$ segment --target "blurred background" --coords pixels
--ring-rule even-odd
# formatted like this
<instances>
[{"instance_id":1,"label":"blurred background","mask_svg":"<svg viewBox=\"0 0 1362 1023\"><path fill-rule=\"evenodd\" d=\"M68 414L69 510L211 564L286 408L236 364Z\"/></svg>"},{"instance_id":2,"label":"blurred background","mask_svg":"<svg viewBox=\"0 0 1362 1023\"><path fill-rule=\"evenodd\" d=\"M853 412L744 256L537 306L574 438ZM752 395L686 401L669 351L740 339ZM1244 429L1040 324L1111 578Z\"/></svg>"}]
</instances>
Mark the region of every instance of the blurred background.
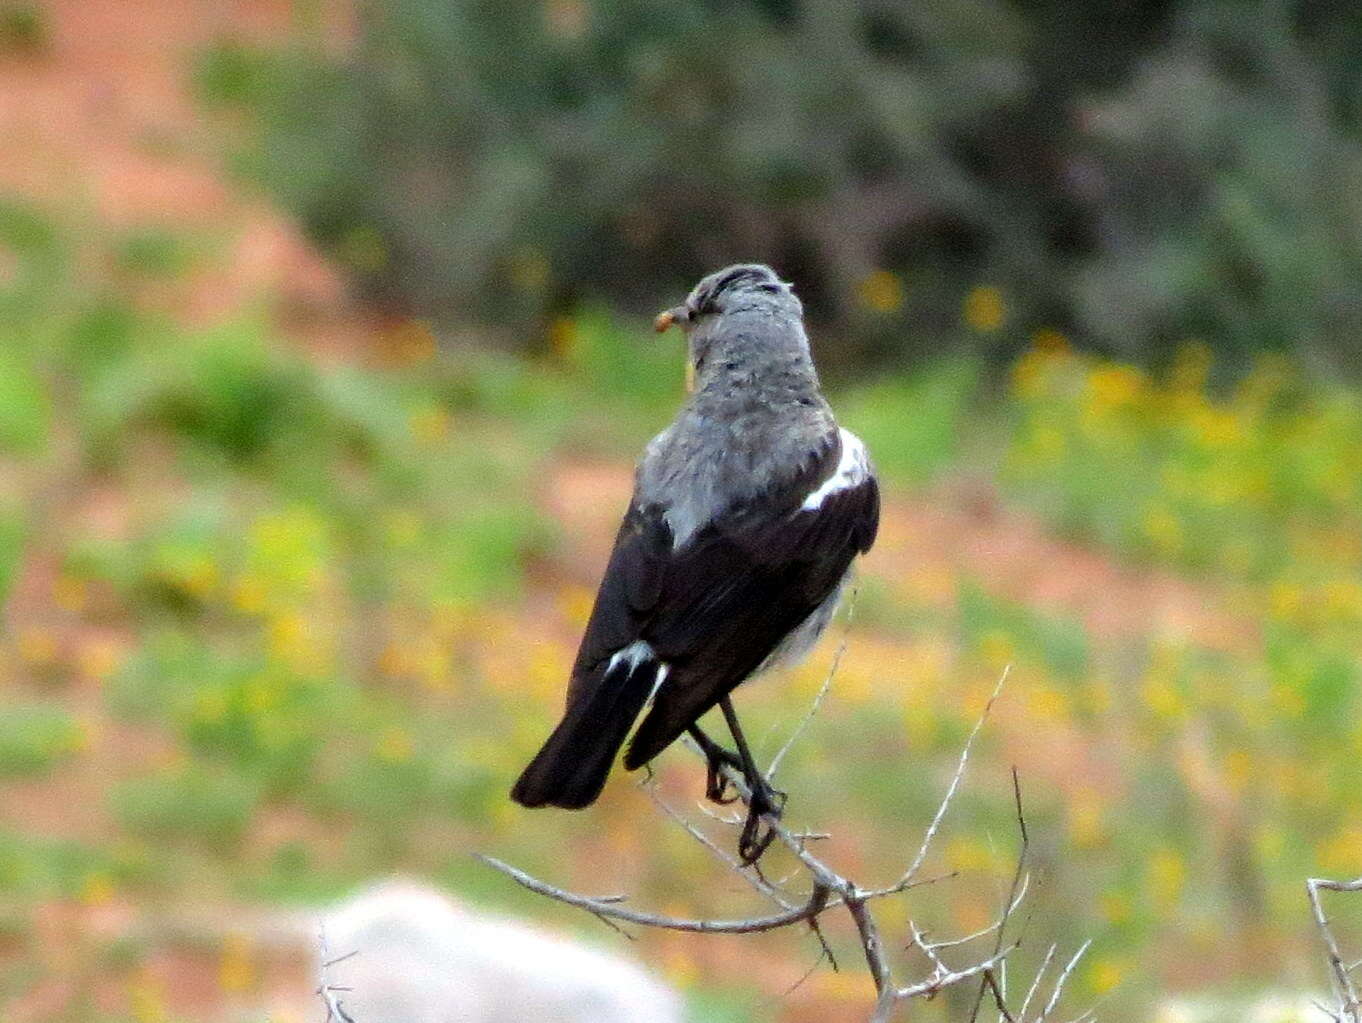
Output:
<instances>
[{"instance_id":1,"label":"blurred background","mask_svg":"<svg viewBox=\"0 0 1362 1023\"><path fill-rule=\"evenodd\" d=\"M887 488L883 525L848 626L837 625L807 667L739 692L744 718L769 756L820 685L842 635L849 636L831 699L787 763L791 819L834 832L827 856L869 882L896 877L935 809L966 735L1005 664L1014 669L932 861L961 875L912 899L913 918L943 935L984 925L1007 887L1016 850L1009 767L1020 770L1037 871L1021 967L1093 939L1070 990L1071 1017L1099 999L1104 1021L1301 1020L1302 993L1326 989L1303 879L1362 874L1362 361L1362 20L1353 4L1278 0L939 0L911 5L878 0L0 0L0 1016L15 1023L320 1019L321 1008L261 1010L299 972L269 923L396 871L636 957L684 994L695 1021L864 1019L870 981L823 966L807 933L732 938L646 933L630 944L583 915L529 896L469 858L478 849L577 889L635 891L641 904L692 915L740 916L747 894L621 775L588 813L523 812L505 792L558 715L568 668L644 441L667 422L684 390L679 337L653 338L646 319L720 264L765 259L799 288L834 407L872 448ZM685 807L703 790L694 758L671 751L658 764L663 792ZM1339 900L1340 938L1362 957L1362 910ZM944 996L913 1018L959 1020L962 1001ZM900 945L908 908L884 916Z\"/></svg>"}]
</instances>

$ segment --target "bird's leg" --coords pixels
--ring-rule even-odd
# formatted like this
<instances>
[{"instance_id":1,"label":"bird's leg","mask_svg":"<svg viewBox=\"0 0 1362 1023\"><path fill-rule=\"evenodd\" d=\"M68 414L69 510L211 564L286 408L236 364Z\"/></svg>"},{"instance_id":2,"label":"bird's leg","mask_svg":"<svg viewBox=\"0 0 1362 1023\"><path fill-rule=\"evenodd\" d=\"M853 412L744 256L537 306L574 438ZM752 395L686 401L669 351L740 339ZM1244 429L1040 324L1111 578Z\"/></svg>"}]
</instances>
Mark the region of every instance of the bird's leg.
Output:
<instances>
[{"instance_id":1,"label":"bird's leg","mask_svg":"<svg viewBox=\"0 0 1362 1023\"><path fill-rule=\"evenodd\" d=\"M758 860L775 837L774 829L768 827L763 835L761 831L761 816L769 816L778 818L783 810L786 794L773 788L757 768L729 697L725 696L720 701L720 706L737 747L744 775L751 793L748 803L748 815L739 839L739 856L744 865L752 865Z\"/></svg>"},{"instance_id":2,"label":"bird's leg","mask_svg":"<svg viewBox=\"0 0 1362 1023\"><path fill-rule=\"evenodd\" d=\"M737 793L729 794L730 784L723 772L723 767L730 766L745 773L745 767L740 757L711 739L698 725L693 725L687 730L705 755L707 763L706 798L720 805L727 805L737 799Z\"/></svg>"}]
</instances>

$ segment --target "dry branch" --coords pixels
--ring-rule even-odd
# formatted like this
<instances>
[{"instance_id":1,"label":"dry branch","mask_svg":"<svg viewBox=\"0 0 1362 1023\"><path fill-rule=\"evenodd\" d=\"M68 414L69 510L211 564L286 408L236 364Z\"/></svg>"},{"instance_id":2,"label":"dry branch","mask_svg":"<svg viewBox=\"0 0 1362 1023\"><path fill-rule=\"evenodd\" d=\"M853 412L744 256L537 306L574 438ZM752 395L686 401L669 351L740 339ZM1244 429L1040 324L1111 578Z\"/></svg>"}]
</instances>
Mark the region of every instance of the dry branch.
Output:
<instances>
[{"instance_id":1,"label":"dry branch","mask_svg":"<svg viewBox=\"0 0 1362 1023\"><path fill-rule=\"evenodd\" d=\"M745 867L712 840L697 826L664 802L645 781L655 805L728 868L779 909L771 914L733 919L686 919L628 908L622 895L593 896L572 892L538 879L494 857L478 855L478 859L530 890L560 902L586 910L613 927L622 923L698 933L745 934L765 932L801 924L808 924L829 959L832 952L818 927L821 916L829 911L844 907L854 924L866 968L876 987L876 1001L870 1017L871 1023L887 1023L900 1003L919 998L930 998L950 987L978 979L980 985L973 1020L984 997L989 994L1004 1023L1045 1023L1059 1002L1065 985L1087 947L1083 946L1060 972L1039 1015L1029 1022L1025 1016L1057 951L1052 947L1018 1012L1007 1005L1005 977L1001 982L998 973L1021 942L1006 935L1008 924L1028 892L1026 857L1029 842L1018 779L1013 771L1014 796L1022 849L998 917L988 927L963 937L931 941L910 919L912 947L925 956L929 967L927 974L908 981L898 980L872 909L874 902L955 876L918 877L964 778L973 746L1009 674L1005 670L965 743L948 786L915 854L893 884L867 888L839 873L810 850L810 842L827 835L789 828L776 815L762 815L762 822L797 861L800 868L786 881L770 881L757 866ZM991 950L959 965L946 961L971 942L992 938ZM749 806L752 795L741 772L725 767L725 776L744 806ZM832 671L809 712L800 721L790 742L801 733L828 692ZM710 818L725 826L742 824L742 816L732 818L705 811ZM785 886L800 878L807 893L796 895ZM785 743L772 766L778 763L790 746Z\"/></svg>"},{"instance_id":2,"label":"dry branch","mask_svg":"<svg viewBox=\"0 0 1362 1023\"><path fill-rule=\"evenodd\" d=\"M1349 963L1345 962L1328 918L1324 912L1319 893L1325 891L1344 893L1362 892L1362 877L1351 881L1340 881L1310 877L1306 882L1307 894L1315 921L1324 943L1330 968L1330 978L1336 1002L1335 1008L1318 1007L1338 1023L1362 1023L1362 1004L1352 974L1362 962Z\"/></svg>"},{"instance_id":3,"label":"dry branch","mask_svg":"<svg viewBox=\"0 0 1362 1023\"><path fill-rule=\"evenodd\" d=\"M322 999L327 1011L325 1023L357 1023L348 1013L339 998L340 993L351 989L334 985L329 982L328 974L331 967L355 955L355 950L334 958L331 958L324 925L318 932L319 956L319 985L316 992Z\"/></svg>"}]
</instances>

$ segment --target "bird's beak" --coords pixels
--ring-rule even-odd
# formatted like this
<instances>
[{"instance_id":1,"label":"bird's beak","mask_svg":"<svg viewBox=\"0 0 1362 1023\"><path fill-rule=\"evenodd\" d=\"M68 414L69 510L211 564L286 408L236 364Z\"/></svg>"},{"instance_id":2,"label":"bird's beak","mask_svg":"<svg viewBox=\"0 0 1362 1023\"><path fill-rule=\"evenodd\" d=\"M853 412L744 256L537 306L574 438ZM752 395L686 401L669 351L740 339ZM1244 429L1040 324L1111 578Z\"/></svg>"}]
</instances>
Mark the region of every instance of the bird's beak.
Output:
<instances>
[{"instance_id":1,"label":"bird's beak","mask_svg":"<svg viewBox=\"0 0 1362 1023\"><path fill-rule=\"evenodd\" d=\"M687 318L687 311L684 306L665 310L657 315L654 321L654 328L656 332L663 333L679 321L684 323Z\"/></svg>"}]
</instances>

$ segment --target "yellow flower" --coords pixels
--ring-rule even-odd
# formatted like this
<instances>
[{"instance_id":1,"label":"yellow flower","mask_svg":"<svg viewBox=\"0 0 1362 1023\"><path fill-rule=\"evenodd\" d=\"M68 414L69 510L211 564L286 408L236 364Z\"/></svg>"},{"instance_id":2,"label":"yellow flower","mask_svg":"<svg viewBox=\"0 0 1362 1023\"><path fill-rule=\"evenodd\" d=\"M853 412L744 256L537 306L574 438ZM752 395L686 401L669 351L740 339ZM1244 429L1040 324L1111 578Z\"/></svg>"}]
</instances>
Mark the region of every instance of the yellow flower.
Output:
<instances>
[{"instance_id":1,"label":"yellow flower","mask_svg":"<svg viewBox=\"0 0 1362 1023\"><path fill-rule=\"evenodd\" d=\"M1041 685L1034 688L1029 694L1028 707L1031 712L1038 720L1050 723L1066 723L1070 718L1070 701L1067 695L1054 687Z\"/></svg>"},{"instance_id":2,"label":"yellow flower","mask_svg":"<svg viewBox=\"0 0 1362 1023\"><path fill-rule=\"evenodd\" d=\"M961 871L985 871L992 868L994 857L988 847L981 841L968 837L957 837L950 840L946 850L946 857L951 869Z\"/></svg>"},{"instance_id":3,"label":"yellow flower","mask_svg":"<svg viewBox=\"0 0 1362 1023\"><path fill-rule=\"evenodd\" d=\"M58 654L58 646L56 638L50 630L42 628L30 628L24 630L19 634L17 642L18 654L25 663L33 667L48 667L54 663Z\"/></svg>"},{"instance_id":4,"label":"yellow flower","mask_svg":"<svg viewBox=\"0 0 1362 1023\"><path fill-rule=\"evenodd\" d=\"M1282 580L1273 583L1270 592L1271 616L1282 621L1293 621L1303 606L1305 593L1303 587L1298 584Z\"/></svg>"},{"instance_id":5,"label":"yellow flower","mask_svg":"<svg viewBox=\"0 0 1362 1023\"><path fill-rule=\"evenodd\" d=\"M1352 877L1362 873L1362 824L1353 823L1344 827L1317 845L1315 853L1319 868L1326 873Z\"/></svg>"},{"instance_id":6,"label":"yellow flower","mask_svg":"<svg viewBox=\"0 0 1362 1023\"><path fill-rule=\"evenodd\" d=\"M1193 411L1189 422L1194 435L1205 448L1222 449L1230 447L1244 439L1245 431L1238 418L1231 412L1211 406L1203 406Z\"/></svg>"},{"instance_id":7,"label":"yellow flower","mask_svg":"<svg viewBox=\"0 0 1362 1023\"><path fill-rule=\"evenodd\" d=\"M1299 718L1304 714L1306 707L1305 697L1297 686L1287 682L1281 682L1273 686L1271 695L1273 705L1282 715L1292 718Z\"/></svg>"},{"instance_id":8,"label":"yellow flower","mask_svg":"<svg viewBox=\"0 0 1362 1023\"><path fill-rule=\"evenodd\" d=\"M1085 393L1086 409L1099 415L1134 405L1142 395L1146 383L1144 374L1134 367L1123 365L1101 365L1091 371L1086 382Z\"/></svg>"},{"instance_id":9,"label":"yellow flower","mask_svg":"<svg viewBox=\"0 0 1362 1023\"><path fill-rule=\"evenodd\" d=\"M54 603L62 609L73 613L82 610L86 604L88 596L88 586L84 580L68 575L61 575L55 579L52 585L52 595Z\"/></svg>"},{"instance_id":10,"label":"yellow flower","mask_svg":"<svg viewBox=\"0 0 1362 1023\"><path fill-rule=\"evenodd\" d=\"M85 876L82 882L79 898L84 905L94 908L108 904L113 898L115 891L113 883L108 874L102 871L92 871Z\"/></svg>"},{"instance_id":11,"label":"yellow flower","mask_svg":"<svg viewBox=\"0 0 1362 1023\"><path fill-rule=\"evenodd\" d=\"M195 557L178 567L170 581L195 598L203 600L210 596L217 584L219 576L218 567L210 557L204 555Z\"/></svg>"},{"instance_id":12,"label":"yellow flower","mask_svg":"<svg viewBox=\"0 0 1362 1023\"><path fill-rule=\"evenodd\" d=\"M252 615L261 613L266 605L266 592L264 584L259 577L252 573L243 573L236 578L231 589L231 602L242 613Z\"/></svg>"},{"instance_id":13,"label":"yellow flower","mask_svg":"<svg viewBox=\"0 0 1362 1023\"><path fill-rule=\"evenodd\" d=\"M403 729L393 726L384 730L375 746L374 751L378 758L389 763L400 763L410 760L412 755L412 743L409 735Z\"/></svg>"},{"instance_id":14,"label":"yellow flower","mask_svg":"<svg viewBox=\"0 0 1362 1023\"><path fill-rule=\"evenodd\" d=\"M562 358L567 358L576 350L580 341L580 332L576 323L572 318L565 316L560 316L554 318L549 324L547 332L547 338L551 352L556 356Z\"/></svg>"},{"instance_id":15,"label":"yellow flower","mask_svg":"<svg viewBox=\"0 0 1362 1023\"><path fill-rule=\"evenodd\" d=\"M451 425L451 417L446 410L436 405L428 405L412 412L409 417L409 427L414 438L423 445L433 446L442 442L448 437Z\"/></svg>"},{"instance_id":16,"label":"yellow flower","mask_svg":"<svg viewBox=\"0 0 1362 1023\"><path fill-rule=\"evenodd\" d=\"M1166 556L1179 552L1183 543L1183 530L1180 522L1170 509L1160 503L1147 507L1142 524L1144 534L1156 551Z\"/></svg>"},{"instance_id":17,"label":"yellow flower","mask_svg":"<svg viewBox=\"0 0 1362 1023\"><path fill-rule=\"evenodd\" d=\"M1186 878L1186 867L1181 855L1170 849L1160 849L1152 858L1148 867L1148 884L1154 905L1161 910L1166 912L1172 909L1180 897Z\"/></svg>"},{"instance_id":18,"label":"yellow flower","mask_svg":"<svg viewBox=\"0 0 1362 1023\"><path fill-rule=\"evenodd\" d=\"M1087 981L1089 989L1096 995L1103 995L1118 987L1124 978L1125 968L1121 961L1113 957L1104 957L1094 961L1088 969L1087 974Z\"/></svg>"},{"instance_id":19,"label":"yellow flower","mask_svg":"<svg viewBox=\"0 0 1362 1023\"><path fill-rule=\"evenodd\" d=\"M584 626L590 614L594 601L594 593L587 588L579 585L567 585L560 591L557 602L560 610L571 626L578 627Z\"/></svg>"},{"instance_id":20,"label":"yellow flower","mask_svg":"<svg viewBox=\"0 0 1362 1023\"><path fill-rule=\"evenodd\" d=\"M242 993L250 990L257 984L257 975L248 939L244 935L231 934L224 940L218 969L219 983L222 990L229 993Z\"/></svg>"},{"instance_id":21,"label":"yellow flower","mask_svg":"<svg viewBox=\"0 0 1362 1023\"><path fill-rule=\"evenodd\" d=\"M1070 840L1076 847L1087 849L1100 845L1106 839L1106 832L1100 794L1089 788L1081 788L1074 796L1069 808L1068 832Z\"/></svg>"},{"instance_id":22,"label":"yellow flower","mask_svg":"<svg viewBox=\"0 0 1362 1023\"><path fill-rule=\"evenodd\" d=\"M77 664L82 674L91 681L102 682L111 676L118 668L124 654L118 641L110 638L96 637L82 643L77 652Z\"/></svg>"},{"instance_id":23,"label":"yellow flower","mask_svg":"<svg viewBox=\"0 0 1362 1023\"><path fill-rule=\"evenodd\" d=\"M163 1023L168 1019L163 991L155 976L143 968L133 977L128 986L128 996L129 1006L133 1019L140 1023Z\"/></svg>"},{"instance_id":24,"label":"yellow flower","mask_svg":"<svg viewBox=\"0 0 1362 1023\"><path fill-rule=\"evenodd\" d=\"M1012 639L1004 630L994 629L984 634L980 639L978 645L978 650L985 663L994 668L1000 669L1011 663L1015 656L1015 647Z\"/></svg>"},{"instance_id":25,"label":"yellow flower","mask_svg":"<svg viewBox=\"0 0 1362 1023\"><path fill-rule=\"evenodd\" d=\"M962 313L965 324L973 330L985 333L995 332L1003 326L1006 316L1006 308L1001 290L994 286L980 285L971 289L965 296Z\"/></svg>"},{"instance_id":26,"label":"yellow flower","mask_svg":"<svg viewBox=\"0 0 1362 1023\"><path fill-rule=\"evenodd\" d=\"M388 354L392 361L398 364L413 364L425 362L434 358L438 351L438 343L431 326L427 321L419 319L408 319L401 322L387 333L385 338Z\"/></svg>"},{"instance_id":27,"label":"yellow flower","mask_svg":"<svg viewBox=\"0 0 1362 1023\"><path fill-rule=\"evenodd\" d=\"M1180 717L1187 708L1178 688L1171 680L1157 675L1147 677L1142 687L1142 696L1145 706L1159 718L1170 719Z\"/></svg>"},{"instance_id":28,"label":"yellow flower","mask_svg":"<svg viewBox=\"0 0 1362 1023\"><path fill-rule=\"evenodd\" d=\"M1324 604L1326 611L1334 620L1346 623L1357 621L1362 615L1362 584L1353 579L1338 579L1328 582L1324 588Z\"/></svg>"},{"instance_id":29,"label":"yellow flower","mask_svg":"<svg viewBox=\"0 0 1362 1023\"><path fill-rule=\"evenodd\" d=\"M875 312L883 314L893 313L902 307L904 300L904 289L900 278L890 270L879 269L872 272L860 281L856 287L857 297L861 304Z\"/></svg>"},{"instance_id":30,"label":"yellow flower","mask_svg":"<svg viewBox=\"0 0 1362 1023\"><path fill-rule=\"evenodd\" d=\"M1099 906L1102 916L1110 923L1119 925L1130 920L1133 908L1131 900L1128 895L1118 891L1111 891L1103 894L1099 901Z\"/></svg>"},{"instance_id":31,"label":"yellow flower","mask_svg":"<svg viewBox=\"0 0 1362 1023\"><path fill-rule=\"evenodd\" d=\"M1059 331L1052 328L1039 328L1031 334L1031 343L1035 351L1043 353L1060 353L1069 351L1069 342L1066 336Z\"/></svg>"},{"instance_id":32,"label":"yellow flower","mask_svg":"<svg viewBox=\"0 0 1362 1023\"><path fill-rule=\"evenodd\" d=\"M1236 794L1242 794L1253 774L1253 758L1244 750L1235 750L1226 755L1224 765L1224 776L1229 787Z\"/></svg>"}]
</instances>

